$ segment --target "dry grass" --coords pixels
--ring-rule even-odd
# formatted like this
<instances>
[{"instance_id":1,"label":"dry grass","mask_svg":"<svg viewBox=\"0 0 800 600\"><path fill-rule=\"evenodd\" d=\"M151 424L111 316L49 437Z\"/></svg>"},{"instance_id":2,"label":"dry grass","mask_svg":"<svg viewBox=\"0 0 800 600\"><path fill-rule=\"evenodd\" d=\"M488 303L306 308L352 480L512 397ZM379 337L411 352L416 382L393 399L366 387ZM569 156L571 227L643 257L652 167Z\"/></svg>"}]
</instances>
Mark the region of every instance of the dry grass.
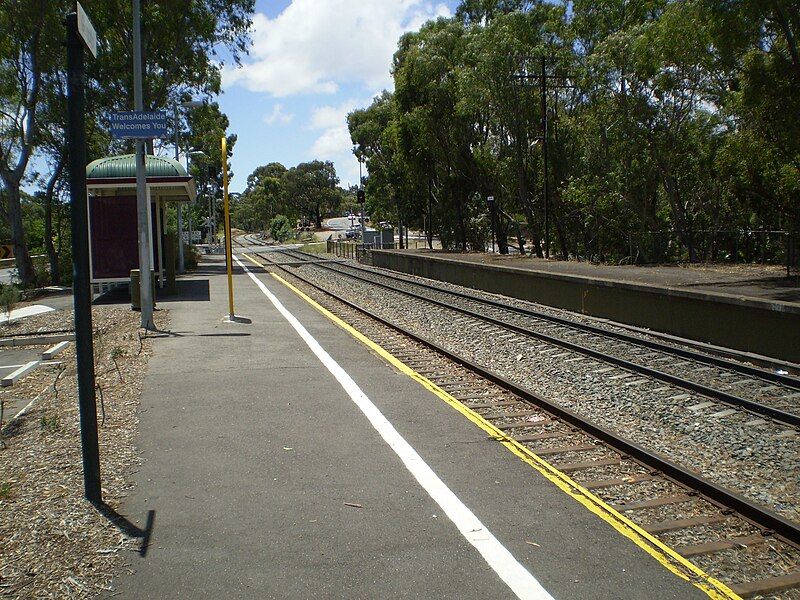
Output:
<instances>
[{"instance_id":1,"label":"dry grass","mask_svg":"<svg viewBox=\"0 0 800 600\"><path fill-rule=\"evenodd\" d=\"M10 388L4 388L0 393L39 399L27 414L4 428L0 444L0 596L14 598L87 598L104 591L121 566L120 549L137 547L138 540L125 534L83 498L83 487L74 343L60 357L62 366L41 368ZM95 366L99 389L97 394L102 486L105 503L115 510L130 487L130 476L138 461L133 444L138 422L137 411L143 380L152 348L150 339L140 340L139 315L126 308L111 306L93 307ZM31 318L12 326L18 330L55 329L72 327L72 314L65 311ZM156 322L161 330L169 324L166 311L157 311Z\"/></svg>"}]
</instances>

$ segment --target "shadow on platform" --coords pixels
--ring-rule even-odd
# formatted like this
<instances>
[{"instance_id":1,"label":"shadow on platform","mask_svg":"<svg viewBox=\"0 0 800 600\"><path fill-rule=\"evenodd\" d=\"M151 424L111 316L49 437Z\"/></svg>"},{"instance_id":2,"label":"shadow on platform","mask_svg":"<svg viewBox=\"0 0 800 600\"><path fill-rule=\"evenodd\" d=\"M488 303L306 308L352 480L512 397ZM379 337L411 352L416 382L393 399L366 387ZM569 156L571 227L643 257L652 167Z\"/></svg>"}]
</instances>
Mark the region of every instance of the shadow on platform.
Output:
<instances>
[{"instance_id":1,"label":"shadow on platform","mask_svg":"<svg viewBox=\"0 0 800 600\"><path fill-rule=\"evenodd\" d=\"M199 333L191 331L154 330L146 336L148 339L169 338L194 337L243 337L250 336L250 333L242 332L227 332Z\"/></svg>"},{"instance_id":2,"label":"shadow on platform","mask_svg":"<svg viewBox=\"0 0 800 600\"><path fill-rule=\"evenodd\" d=\"M190 280L178 280L176 283L176 293L169 293L164 289L156 288L156 304L183 301L191 301L206 302L210 301L210 291L208 279L192 279ZM98 296L92 303L96 305L107 305L130 304L131 300L130 293L127 287L123 286L110 290Z\"/></svg>"},{"instance_id":3,"label":"shadow on platform","mask_svg":"<svg viewBox=\"0 0 800 600\"><path fill-rule=\"evenodd\" d=\"M227 273L226 265L224 262L218 263L212 263L204 262L194 270L193 270L191 274L196 275L223 275ZM234 263L232 271L233 274L240 274L244 273L243 269Z\"/></svg>"},{"instance_id":4,"label":"shadow on platform","mask_svg":"<svg viewBox=\"0 0 800 600\"><path fill-rule=\"evenodd\" d=\"M136 538L140 540L139 548L138 552L141 557L145 557L149 546L155 519L155 510L149 510L147 515L145 527L141 529L133 523L104 502L93 503L99 513L107 519L124 534L129 537Z\"/></svg>"}]
</instances>

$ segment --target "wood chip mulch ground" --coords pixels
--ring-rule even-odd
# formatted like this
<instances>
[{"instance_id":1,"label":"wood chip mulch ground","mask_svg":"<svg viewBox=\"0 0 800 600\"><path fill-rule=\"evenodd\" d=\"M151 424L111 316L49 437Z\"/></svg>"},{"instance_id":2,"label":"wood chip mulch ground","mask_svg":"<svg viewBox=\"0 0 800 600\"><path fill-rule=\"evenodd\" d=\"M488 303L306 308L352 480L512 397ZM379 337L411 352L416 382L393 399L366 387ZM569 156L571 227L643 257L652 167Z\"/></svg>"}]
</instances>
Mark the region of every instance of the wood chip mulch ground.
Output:
<instances>
[{"instance_id":1,"label":"wood chip mulch ground","mask_svg":"<svg viewBox=\"0 0 800 600\"><path fill-rule=\"evenodd\" d=\"M122 550L138 548L141 540L130 530L106 516L84 499L76 380L75 343L57 357L61 364L40 368L11 387L0 390L0 397L37 399L26 414L10 423L11 415L5 415L0 436L0 598L88 598L111 589L110 582L123 566ZM133 444L138 424L137 409L152 344L139 327L140 315L122 306L97 306L93 308L93 322L102 487L105 504L115 511L131 486L131 477L139 461ZM15 332L72 328L72 314L68 310L27 318L8 327ZM166 329L169 320L166 311L157 311L155 318L158 329ZM0 337L8 333L0 327Z\"/></svg>"}]
</instances>

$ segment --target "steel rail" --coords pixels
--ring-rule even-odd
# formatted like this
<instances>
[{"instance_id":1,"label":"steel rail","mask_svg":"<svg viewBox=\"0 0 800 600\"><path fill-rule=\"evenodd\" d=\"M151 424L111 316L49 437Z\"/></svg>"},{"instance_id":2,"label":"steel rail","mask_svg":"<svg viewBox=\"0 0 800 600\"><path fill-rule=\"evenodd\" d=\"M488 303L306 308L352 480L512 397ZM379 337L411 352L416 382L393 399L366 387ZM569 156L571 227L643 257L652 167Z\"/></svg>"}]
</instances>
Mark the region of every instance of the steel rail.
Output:
<instances>
[{"instance_id":1,"label":"steel rail","mask_svg":"<svg viewBox=\"0 0 800 600\"><path fill-rule=\"evenodd\" d=\"M514 394L597 438L623 455L627 456L700 493L715 503L722 505L738 513L744 518L781 537L796 546L800 546L800 525L763 506L756 504L739 494L719 485L697 473L678 464L662 455L624 438L610 430L564 407L526 389L423 336L407 330L400 326L317 284L257 252L252 253L266 259L271 267L276 267L326 295L424 345Z\"/></svg>"},{"instance_id":2,"label":"steel rail","mask_svg":"<svg viewBox=\"0 0 800 600\"><path fill-rule=\"evenodd\" d=\"M341 271L327 264L313 263L315 265L351 278L420 300L508 329L517 333L568 349L614 365L703 395L721 402L744 409L756 414L774 419L795 427L800 427L800 414L791 413L738 396L646 366L543 333L465 308L430 298L358 275ZM431 288L447 295L448 291ZM396 281L418 285L401 279ZM471 300L471 296L464 296Z\"/></svg>"},{"instance_id":3,"label":"steel rail","mask_svg":"<svg viewBox=\"0 0 800 600\"><path fill-rule=\"evenodd\" d=\"M774 383L779 383L791 388L800 390L800 378L771 371L682 348L677 347L657 341L644 339L634 335L607 330L597 326L534 310L507 305L494 300L474 296L453 290L444 289L425 283L412 281L361 267L336 261L330 261L344 267L393 279L424 288L477 302L500 309L551 322L567 327L606 337L617 339L624 342L675 355L688 359L726 369ZM283 250L284 253L293 252L307 257L312 256L300 250Z\"/></svg>"}]
</instances>

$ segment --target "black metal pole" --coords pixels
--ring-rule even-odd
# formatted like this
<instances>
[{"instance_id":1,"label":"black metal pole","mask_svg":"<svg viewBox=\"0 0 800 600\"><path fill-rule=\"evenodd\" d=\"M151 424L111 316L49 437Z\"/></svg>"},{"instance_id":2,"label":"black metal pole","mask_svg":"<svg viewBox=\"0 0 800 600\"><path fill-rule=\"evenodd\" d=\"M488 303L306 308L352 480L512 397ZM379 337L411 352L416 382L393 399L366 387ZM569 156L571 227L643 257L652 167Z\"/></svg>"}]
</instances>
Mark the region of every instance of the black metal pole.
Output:
<instances>
[{"instance_id":1,"label":"black metal pole","mask_svg":"<svg viewBox=\"0 0 800 600\"><path fill-rule=\"evenodd\" d=\"M428 202L428 231L427 233L429 249L432 250L433 248L432 244L433 238L433 226L432 203L432 179L433 178L429 177Z\"/></svg>"},{"instance_id":2,"label":"black metal pole","mask_svg":"<svg viewBox=\"0 0 800 600\"><path fill-rule=\"evenodd\" d=\"M543 184L544 200L545 242L545 257L549 259L549 193L548 170L548 120L547 116L546 57L542 54L541 61L541 101L542 123L543 158L544 170Z\"/></svg>"},{"instance_id":3,"label":"black metal pole","mask_svg":"<svg viewBox=\"0 0 800 600\"><path fill-rule=\"evenodd\" d=\"M492 249L492 253L496 252L495 251L495 241L496 237L495 232L496 223L495 212L495 202L493 197L490 197L488 202L490 211L491 229Z\"/></svg>"},{"instance_id":4,"label":"black metal pole","mask_svg":"<svg viewBox=\"0 0 800 600\"><path fill-rule=\"evenodd\" d=\"M74 317L77 364L77 371L85 497L95 503L102 502L95 388L89 262L89 246L87 221L85 116L84 97L84 48L78 32L77 14L72 13L67 16L68 123L67 137L69 161L69 180L72 215L72 230Z\"/></svg>"}]
</instances>

